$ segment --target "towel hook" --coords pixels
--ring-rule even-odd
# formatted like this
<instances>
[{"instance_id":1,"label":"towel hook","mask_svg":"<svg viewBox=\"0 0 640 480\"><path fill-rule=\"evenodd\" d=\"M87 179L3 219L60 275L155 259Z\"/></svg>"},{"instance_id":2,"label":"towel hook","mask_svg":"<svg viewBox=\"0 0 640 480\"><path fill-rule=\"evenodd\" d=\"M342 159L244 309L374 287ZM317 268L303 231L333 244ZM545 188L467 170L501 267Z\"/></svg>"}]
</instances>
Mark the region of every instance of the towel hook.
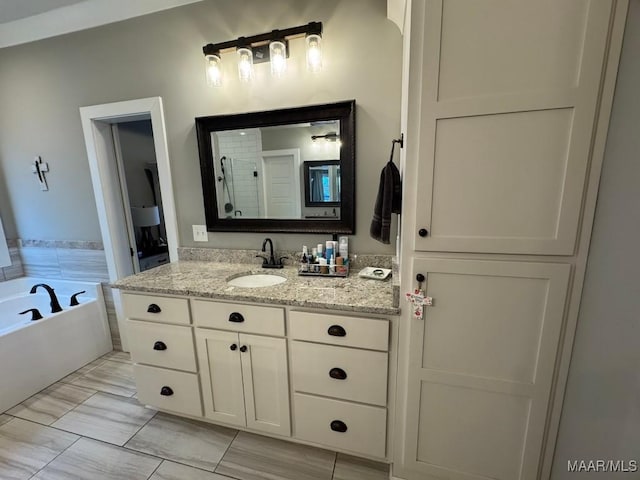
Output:
<instances>
[{"instance_id":1,"label":"towel hook","mask_svg":"<svg viewBox=\"0 0 640 480\"><path fill-rule=\"evenodd\" d=\"M404 145L404 135L402 132L401 135L399 139L394 139L392 140L392 144L389 162L393 163L393 157L396 143L397 144L399 144L402 149Z\"/></svg>"}]
</instances>

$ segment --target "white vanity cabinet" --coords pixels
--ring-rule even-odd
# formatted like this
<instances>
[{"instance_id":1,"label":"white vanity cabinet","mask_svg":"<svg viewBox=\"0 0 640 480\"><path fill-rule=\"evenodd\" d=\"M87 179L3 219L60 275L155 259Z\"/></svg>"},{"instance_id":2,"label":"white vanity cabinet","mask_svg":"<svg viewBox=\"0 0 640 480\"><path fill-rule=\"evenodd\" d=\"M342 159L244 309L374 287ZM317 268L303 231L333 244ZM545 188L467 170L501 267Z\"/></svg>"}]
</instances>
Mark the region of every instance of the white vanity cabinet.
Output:
<instances>
[{"instance_id":1,"label":"white vanity cabinet","mask_svg":"<svg viewBox=\"0 0 640 480\"><path fill-rule=\"evenodd\" d=\"M200 300L193 300L193 308L200 373L206 417L213 420L279 435L290 436L290 420L289 394L286 339L244 332L251 332L284 336L284 309L280 308L241 305ZM203 327L217 327L212 329Z\"/></svg>"},{"instance_id":2,"label":"white vanity cabinet","mask_svg":"<svg viewBox=\"0 0 640 480\"><path fill-rule=\"evenodd\" d=\"M188 303L188 299L147 295L137 295L125 293L122 297L130 341L131 357L134 364L134 373L140 402L173 412L196 416L202 416L201 396L195 357L195 350Z\"/></svg>"},{"instance_id":3,"label":"white vanity cabinet","mask_svg":"<svg viewBox=\"0 0 640 480\"><path fill-rule=\"evenodd\" d=\"M299 439L325 445L331 448L344 449L370 456L384 458L386 453L388 353L389 345L389 324L388 320L353 317L338 315L291 311L289 316L292 359L292 383L294 403L295 429L294 436Z\"/></svg>"}]
</instances>

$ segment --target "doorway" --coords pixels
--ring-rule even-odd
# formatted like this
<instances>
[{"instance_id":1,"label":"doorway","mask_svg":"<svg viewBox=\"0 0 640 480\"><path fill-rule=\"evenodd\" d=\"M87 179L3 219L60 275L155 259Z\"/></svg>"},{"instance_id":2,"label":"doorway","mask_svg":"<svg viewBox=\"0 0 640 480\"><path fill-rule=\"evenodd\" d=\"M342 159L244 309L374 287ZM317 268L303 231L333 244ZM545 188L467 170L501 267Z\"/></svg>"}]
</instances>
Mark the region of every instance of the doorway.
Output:
<instances>
[{"instance_id":1,"label":"doorway","mask_svg":"<svg viewBox=\"0 0 640 480\"><path fill-rule=\"evenodd\" d=\"M300 168L300 154L299 149L283 149L283 150L262 151L263 191L266 218L301 218Z\"/></svg>"},{"instance_id":2,"label":"doorway","mask_svg":"<svg viewBox=\"0 0 640 480\"><path fill-rule=\"evenodd\" d=\"M84 107L80 108L81 119L102 237L110 280L112 282L136 272L132 261L130 225L133 225L130 212L126 206L120 181L121 176L118 164L118 135L114 135L114 125L130 122L145 120L150 121L157 166L158 188L161 196L166 247L170 262L177 261L178 232L172 184L162 101L160 97L149 98ZM123 350L128 352L128 342L119 291L114 289L113 294Z\"/></svg>"}]
</instances>

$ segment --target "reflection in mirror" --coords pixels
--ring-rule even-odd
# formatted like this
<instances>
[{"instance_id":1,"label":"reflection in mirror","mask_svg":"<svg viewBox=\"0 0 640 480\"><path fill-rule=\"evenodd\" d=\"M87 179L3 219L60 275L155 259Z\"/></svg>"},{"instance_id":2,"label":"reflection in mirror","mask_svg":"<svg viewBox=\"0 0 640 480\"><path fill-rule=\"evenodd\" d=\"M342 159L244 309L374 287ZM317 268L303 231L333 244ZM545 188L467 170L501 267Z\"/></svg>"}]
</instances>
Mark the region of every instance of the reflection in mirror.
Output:
<instances>
[{"instance_id":1,"label":"reflection in mirror","mask_svg":"<svg viewBox=\"0 0 640 480\"><path fill-rule=\"evenodd\" d=\"M339 219L339 209L323 209L318 207L340 207L339 160L321 160L340 158L339 120L322 121L211 132L211 142L214 155L214 172L216 184L216 200L219 218L257 218L290 219L316 218ZM314 202L304 201L309 191L301 178L308 175L306 167L310 159L325 166L325 181L320 170L314 172L319 181L324 181L326 191L320 199ZM331 183L326 168L331 162ZM305 167L304 174L302 168L303 163Z\"/></svg>"},{"instance_id":2,"label":"reflection in mirror","mask_svg":"<svg viewBox=\"0 0 640 480\"><path fill-rule=\"evenodd\" d=\"M340 206L340 164L339 160L304 161L305 206L309 207Z\"/></svg>"},{"instance_id":3,"label":"reflection in mirror","mask_svg":"<svg viewBox=\"0 0 640 480\"><path fill-rule=\"evenodd\" d=\"M250 113L196 118L206 220L208 231L354 233L355 165L355 100L338 103Z\"/></svg>"}]
</instances>

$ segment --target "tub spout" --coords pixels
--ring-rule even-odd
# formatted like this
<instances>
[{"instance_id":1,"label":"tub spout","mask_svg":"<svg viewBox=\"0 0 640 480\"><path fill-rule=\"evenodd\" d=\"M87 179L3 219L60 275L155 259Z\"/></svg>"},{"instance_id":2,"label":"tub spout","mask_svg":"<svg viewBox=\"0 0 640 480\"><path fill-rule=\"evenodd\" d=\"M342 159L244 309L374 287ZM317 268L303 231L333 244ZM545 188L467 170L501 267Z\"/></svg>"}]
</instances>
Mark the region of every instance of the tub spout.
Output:
<instances>
[{"instance_id":1,"label":"tub spout","mask_svg":"<svg viewBox=\"0 0 640 480\"><path fill-rule=\"evenodd\" d=\"M56 296L53 288L46 284L37 284L32 287L30 291L31 294L35 294L38 287L42 287L49 293L50 298L51 313L56 313L62 311L62 309L59 303L57 296Z\"/></svg>"},{"instance_id":2,"label":"tub spout","mask_svg":"<svg viewBox=\"0 0 640 480\"><path fill-rule=\"evenodd\" d=\"M42 319L43 317L37 308L33 308L18 313L21 315L31 312L32 316L31 321L34 321Z\"/></svg>"}]
</instances>

